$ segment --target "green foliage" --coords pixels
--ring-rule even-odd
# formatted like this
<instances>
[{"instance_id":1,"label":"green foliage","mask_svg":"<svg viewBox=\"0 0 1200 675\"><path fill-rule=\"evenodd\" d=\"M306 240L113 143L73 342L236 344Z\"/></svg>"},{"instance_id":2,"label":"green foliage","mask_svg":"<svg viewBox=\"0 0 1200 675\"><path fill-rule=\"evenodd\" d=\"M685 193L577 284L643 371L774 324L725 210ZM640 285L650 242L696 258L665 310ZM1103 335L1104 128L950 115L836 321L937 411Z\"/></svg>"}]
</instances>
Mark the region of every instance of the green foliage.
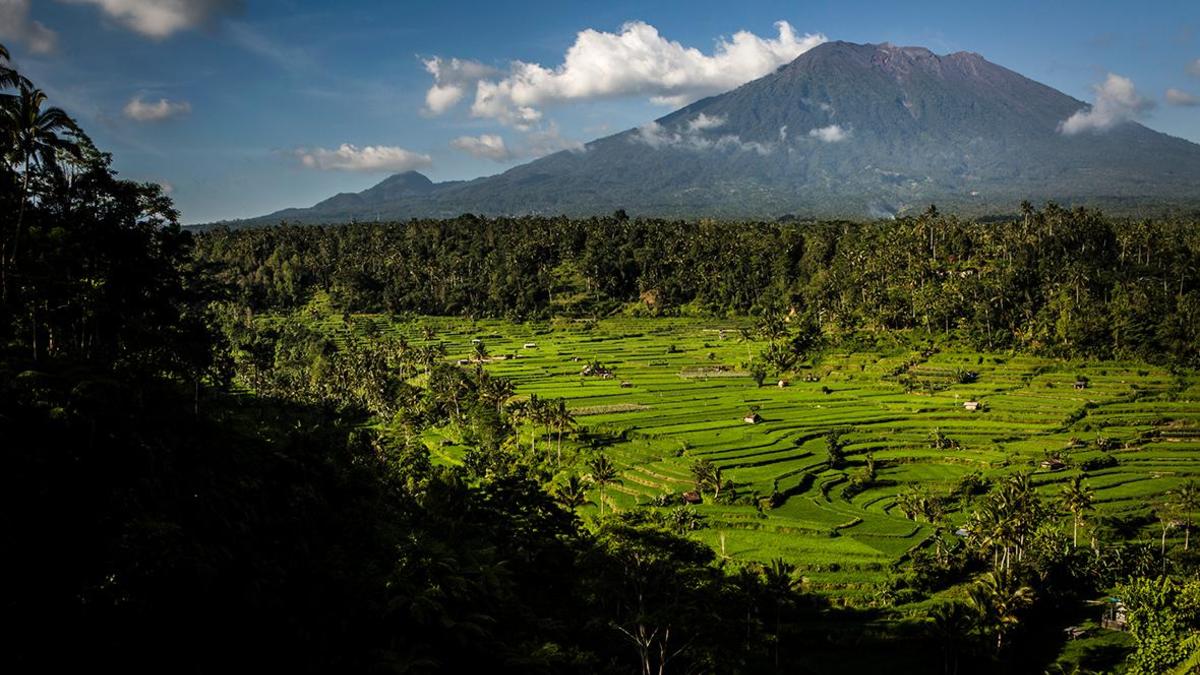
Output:
<instances>
[{"instance_id":1,"label":"green foliage","mask_svg":"<svg viewBox=\"0 0 1200 675\"><path fill-rule=\"evenodd\" d=\"M196 244L159 188L116 180L106 156L5 64L0 49L0 86L20 91L5 99L0 170L0 439L0 528L5 534L5 670L80 669L330 672L761 672L808 668L813 648L848 658L833 623L893 648L939 640L946 665L966 656L964 632L995 638L994 651L1022 637L1018 627L1106 585L1173 565L1187 570L1190 527L1200 504L1196 486L1144 472L1135 478L1159 486L1161 542L1145 543L1154 518L1146 510L1092 517L1093 489L1125 501L1125 476L1101 472L1054 487L1002 467L1010 458L984 446L947 397L919 411L893 382L930 366L935 332L985 345L1065 355L1113 355L1187 362L1196 356L1195 243L1184 224L1110 221L1088 211L1029 210L1023 223L982 227L937 214L882 225L671 223L614 218L483 220L209 233ZM744 374L733 370L744 346L697 339L654 326L651 364L603 346L605 319L532 327L535 336L575 330L609 362L554 369L534 358L506 362L492 334L468 348L454 328L411 312L489 316L600 315L631 302L657 314L748 313L758 317L755 332L738 318L752 379L793 370L832 343L920 347L888 364L880 381L867 384L856 353L820 372L838 387L747 390ZM1128 417L1187 397L1188 375L1143 370L1129 399L1113 397L1100 370L1092 401L1030 421L999 391L989 421L1016 428L1013 447L1037 437L1019 427L1100 424L1097 448L1116 451L1139 420L1106 424L1111 400ZM1195 664L1197 593L1191 583L1127 590L1141 671ZM732 377L709 389L717 406L773 412L761 426L711 419L671 389L698 385L675 369L703 357L705 372ZM967 591L972 602L934 610L930 635L881 608L914 601L989 568ZM818 614L802 573L875 608L871 613ZM903 460L958 445L909 413L942 419L973 446L951 457L985 470ZM697 435L661 436L631 424L579 422L578 415L650 415ZM929 393L1005 380L955 366L924 378ZM614 402L616 366L659 389L648 403ZM706 504L642 506L664 486L688 486L689 471ZM1075 553L1061 524L1066 514L1115 544ZM908 558L912 566L876 596L883 561ZM1191 430L1156 421L1139 443ZM559 378L586 392L540 386L538 377ZM1167 535L1182 530L1183 553L1167 554ZM352 313L364 309L397 311L392 320ZM571 406L580 397L604 402L586 411ZM768 341L760 356L750 352L756 332ZM1043 499L1050 489L1060 493L1057 514ZM849 433L862 453L847 460ZM899 339L890 329L930 331ZM916 523L891 516L893 504Z\"/></svg>"},{"instance_id":2,"label":"green foliage","mask_svg":"<svg viewBox=\"0 0 1200 675\"><path fill-rule=\"evenodd\" d=\"M116 180L107 161L60 111L40 110L41 100L10 67L0 47L0 88L18 87L20 97L0 97L0 439L0 525L6 541L0 572L8 581L0 671L97 669L127 672L630 672L652 661L673 671L758 672L764 638L753 618L763 585L729 577L713 563L712 549L671 533L699 528L700 515L680 509L664 524L613 522L591 535L570 510L586 505L584 484L572 474L550 495L543 457L521 445L515 423L571 434L574 416L563 398L524 406L530 417L514 416L512 381L444 363L446 351L430 329L422 346L382 334L370 320L347 315L336 338L316 329L306 309L285 317L256 317L248 304L228 303L192 252L192 236L176 226L176 212L158 188ZM335 303L402 302L360 269L346 268L325 279ZM267 301L292 304L309 298L304 264L281 248ZM436 465L421 438L433 427L454 433L467 448L460 467ZM588 464L599 491L620 482L618 467L601 453ZM560 269L556 289L571 288L578 276Z\"/></svg>"},{"instance_id":3,"label":"green foliage","mask_svg":"<svg viewBox=\"0 0 1200 675\"><path fill-rule=\"evenodd\" d=\"M1170 672L1179 664L1197 651L1194 641L1187 639L1200 631L1200 582L1194 580L1182 581L1167 577L1135 579L1117 588L1117 597L1125 604L1129 629L1135 640L1136 650L1129 660L1129 672L1137 675Z\"/></svg>"},{"instance_id":4,"label":"green foliage","mask_svg":"<svg viewBox=\"0 0 1200 675\"><path fill-rule=\"evenodd\" d=\"M824 437L826 450L828 455L828 466L832 469L841 469L845 462L845 454L844 449L847 443L842 437L843 431L835 429L826 433Z\"/></svg>"},{"instance_id":5,"label":"green foliage","mask_svg":"<svg viewBox=\"0 0 1200 675\"><path fill-rule=\"evenodd\" d=\"M761 311L755 333L767 339L766 367L785 372L830 338L856 331L915 329L955 336L981 349L1015 348L1049 355L1130 358L1200 364L1200 278L1191 273L1200 258L1194 223L1184 220L1139 221L1107 218L1098 212L1047 205L1013 221L974 223L937 213L872 224L808 223L675 222L656 220L462 217L454 220L208 231L199 237L200 258L221 268L239 303L259 311L297 308L319 291L333 289L336 306L349 310L504 317L534 317L562 311L593 316L619 304L651 306L656 315L701 310L716 315ZM977 371L960 368L958 382L970 382Z\"/></svg>"}]
</instances>

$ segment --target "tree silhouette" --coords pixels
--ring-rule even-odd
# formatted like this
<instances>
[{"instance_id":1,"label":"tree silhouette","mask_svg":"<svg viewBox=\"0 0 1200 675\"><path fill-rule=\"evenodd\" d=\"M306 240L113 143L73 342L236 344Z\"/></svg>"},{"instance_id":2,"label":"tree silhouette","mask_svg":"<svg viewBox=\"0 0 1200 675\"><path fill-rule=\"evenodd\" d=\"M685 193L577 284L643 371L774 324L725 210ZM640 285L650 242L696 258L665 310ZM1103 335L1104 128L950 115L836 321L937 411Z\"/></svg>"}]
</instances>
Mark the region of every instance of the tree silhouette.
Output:
<instances>
[{"instance_id":1,"label":"tree silhouette","mask_svg":"<svg viewBox=\"0 0 1200 675\"><path fill-rule=\"evenodd\" d=\"M1004 569L983 574L969 590L969 600L985 625L996 634L995 647L997 653L1003 649L1005 636L1018 625L1021 613L1032 604L1034 597L1033 589L1020 583L1014 575Z\"/></svg>"},{"instance_id":2,"label":"tree silhouette","mask_svg":"<svg viewBox=\"0 0 1200 675\"><path fill-rule=\"evenodd\" d=\"M1192 479L1168 493L1171 509L1178 521L1183 525L1185 534L1184 550L1189 550L1190 528L1195 514L1200 508L1200 489Z\"/></svg>"},{"instance_id":3,"label":"tree silhouette","mask_svg":"<svg viewBox=\"0 0 1200 675\"><path fill-rule=\"evenodd\" d=\"M1166 550L1166 541L1169 530L1177 525L1178 519L1177 507L1174 502L1169 499L1159 503L1154 506L1154 513L1158 520L1161 529L1160 548L1160 555L1162 572L1165 574L1167 565Z\"/></svg>"},{"instance_id":4,"label":"tree silhouette","mask_svg":"<svg viewBox=\"0 0 1200 675\"><path fill-rule=\"evenodd\" d=\"M0 44L0 90L13 89L18 89L31 86L28 80L19 74L19 72L11 66L11 57L9 51L4 45ZM0 96L0 101L6 102L12 98L11 95L7 95Z\"/></svg>"},{"instance_id":5,"label":"tree silhouette","mask_svg":"<svg viewBox=\"0 0 1200 675\"><path fill-rule=\"evenodd\" d=\"M557 464L561 467L562 457L562 443L564 432L574 428L576 420L573 414L568 406L565 398L560 398L547 413L557 434Z\"/></svg>"},{"instance_id":6,"label":"tree silhouette","mask_svg":"<svg viewBox=\"0 0 1200 675\"><path fill-rule=\"evenodd\" d=\"M928 614L930 621L930 633L941 645L943 657L943 675L957 675L959 668L959 658L963 648L971 633L976 628L979 616L967 605L957 600L936 605Z\"/></svg>"},{"instance_id":7,"label":"tree silhouette","mask_svg":"<svg viewBox=\"0 0 1200 675\"><path fill-rule=\"evenodd\" d=\"M775 671L779 671L780 663L779 651L781 640L782 616L784 608L793 604L795 594L802 586L803 581L796 573L796 567L781 558L774 558L763 569L763 578L765 587L774 605L775 613L775 621L773 646Z\"/></svg>"},{"instance_id":8,"label":"tree silhouette","mask_svg":"<svg viewBox=\"0 0 1200 675\"><path fill-rule=\"evenodd\" d=\"M34 166L53 173L59 171L59 152L78 157L80 153L79 145L59 135L68 132L80 132L75 123L62 109L55 107L44 108L47 98L44 92L21 83L17 94L4 108L4 125L12 142L11 152L22 167L20 196L21 200L9 260L10 265L18 259Z\"/></svg>"},{"instance_id":9,"label":"tree silhouette","mask_svg":"<svg viewBox=\"0 0 1200 675\"><path fill-rule=\"evenodd\" d=\"M601 515L603 513L605 488L609 485L622 483L617 470L605 454L600 454L588 462L589 478L599 489L598 509Z\"/></svg>"},{"instance_id":10,"label":"tree silhouette","mask_svg":"<svg viewBox=\"0 0 1200 675\"><path fill-rule=\"evenodd\" d=\"M586 488L583 481L576 475L570 475L566 482L560 485L555 489L554 494L555 501L569 510L574 511L579 507L588 503L586 496Z\"/></svg>"},{"instance_id":11,"label":"tree silhouette","mask_svg":"<svg viewBox=\"0 0 1200 675\"><path fill-rule=\"evenodd\" d=\"M1073 547L1077 547L1079 526L1082 522L1084 512L1093 510L1094 493L1082 483L1082 476L1076 474L1071 481L1062 487L1059 502L1061 507L1073 515L1073 534L1072 539Z\"/></svg>"}]
</instances>

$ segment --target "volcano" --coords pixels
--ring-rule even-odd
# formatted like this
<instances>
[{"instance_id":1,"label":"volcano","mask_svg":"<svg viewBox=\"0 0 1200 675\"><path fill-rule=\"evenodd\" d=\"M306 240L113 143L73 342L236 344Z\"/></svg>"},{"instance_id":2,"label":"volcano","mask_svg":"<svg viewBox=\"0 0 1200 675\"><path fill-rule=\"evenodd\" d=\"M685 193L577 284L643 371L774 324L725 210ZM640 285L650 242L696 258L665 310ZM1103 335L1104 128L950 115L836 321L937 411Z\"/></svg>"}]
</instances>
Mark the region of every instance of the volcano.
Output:
<instances>
[{"instance_id":1,"label":"volcano","mask_svg":"<svg viewBox=\"0 0 1200 675\"><path fill-rule=\"evenodd\" d=\"M558 152L496 175L469 181L434 183L416 173L399 174L362 193L339 195L307 209L288 209L250 222L325 222L455 216L465 212L487 215L552 214L586 216L626 209L630 214L676 217L777 218L781 216L875 218L915 212L933 203L968 214L1012 213L1021 200L1090 206L1130 213L1176 207L1194 208L1200 200L1200 146L1127 120L1101 131L1064 134L1061 123L1089 105L966 51L941 56L921 47L830 42L811 49L773 73L728 92L703 99L645 125L590 142L580 150Z\"/></svg>"}]
</instances>

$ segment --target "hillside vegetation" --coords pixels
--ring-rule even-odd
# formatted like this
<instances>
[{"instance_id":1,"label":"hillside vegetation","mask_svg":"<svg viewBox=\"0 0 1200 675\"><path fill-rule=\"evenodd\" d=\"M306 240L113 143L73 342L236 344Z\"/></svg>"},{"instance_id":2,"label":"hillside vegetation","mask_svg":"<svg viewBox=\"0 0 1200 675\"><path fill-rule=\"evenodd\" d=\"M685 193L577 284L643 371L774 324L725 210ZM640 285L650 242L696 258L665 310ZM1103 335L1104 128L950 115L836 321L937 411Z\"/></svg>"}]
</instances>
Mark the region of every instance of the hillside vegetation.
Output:
<instances>
[{"instance_id":1,"label":"hillside vegetation","mask_svg":"<svg viewBox=\"0 0 1200 675\"><path fill-rule=\"evenodd\" d=\"M1197 241L1194 223L1111 220L1094 211L1027 207L1015 223L969 223L936 213L890 223L680 223L613 218L425 221L365 226L189 233L161 187L122 180L80 127L11 66L0 48L0 565L4 672L572 673L1003 672L1077 671L1190 672L1200 660L1200 566L1189 539L1200 505L1197 483Z\"/></svg>"},{"instance_id":2,"label":"hillside vegetation","mask_svg":"<svg viewBox=\"0 0 1200 675\"><path fill-rule=\"evenodd\" d=\"M200 258L220 265L237 302L256 311L290 310L304 305L318 291L328 291L337 310L532 319L554 315L596 317L622 311L654 316L795 314L835 338L907 329L954 337L979 349L1013 349L1051 356L1139 358L1184 365L1196 365L1200 338L1200 230L1194 220L1154 221L1109 218L1094 210L1023 206L1018 219L999 222L968 222L930 208L920 217L870 223L761 223L627 219L622 215L584 220L556 218L487 219L465 216L454 220L316 227L288 226L248 230L214 230L197 239Z\"/></svg>"}]
</instances>

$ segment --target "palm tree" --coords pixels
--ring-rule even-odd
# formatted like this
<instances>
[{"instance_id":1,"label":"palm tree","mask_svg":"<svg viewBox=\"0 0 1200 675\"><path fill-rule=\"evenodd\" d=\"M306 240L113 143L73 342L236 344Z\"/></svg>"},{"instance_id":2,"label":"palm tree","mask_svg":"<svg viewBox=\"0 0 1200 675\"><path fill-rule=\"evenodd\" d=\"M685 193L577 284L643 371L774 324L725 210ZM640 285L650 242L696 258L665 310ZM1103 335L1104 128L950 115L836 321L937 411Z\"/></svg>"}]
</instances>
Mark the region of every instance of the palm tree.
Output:
<instances>
[{"instance_id":1,"label":"palm tree","mask_svg":"<svg viewBox=\"0 0 1200 675\"><path fill-rule=\"evenodd\" d=\"M1200 509L1200 490L1194 481L1189 480L1178 488L1170 492L1171 507L1178 521L1183 525L1185 532L1185 543L1184 550L1188 550L1189 546L1191 521L1194 513Z\"/></svg>"},{"instance_id":2,"label":"palm tree","mask_svg":"<svg viewBox=\"0 0 1200 675\"><path fill-rule=\"evenodd\" d=\"M511 403L507 406L507 410L510 422L517 434L517 445L519 450L521 444L521 435L517 425L525 423L530 420L531 410L529 400L519 400Z\"/></svg>"},{"instance_id":3,"label":"palm tree","mask_svg":"<svg viewBox=\"0 0 1200 675\"><path fill-rule=\"evenodd\" d=\"M938 639L942 646L945 675L956 675L958 671L958 659L962 644L976 626L977 618L968 606L960 602L954 601L936 605L927 615L931 622L931 635Z\"/></svg>"},{"instance_id":4,"label":"palm tree","mask_svg":"<svg viewBox=\"0 0 1200 675\"><path fill-rule=\"evenodd\" d=\"M18 73L15 69L11 67L11 56L9 51L4 45L0 44L0 90L7 89L17 89L30 86L29 81Z\"/></svg>"},{"instance_id":5,"label":"palm tree","mask_svg":"<svg viewBox=\"0 0 1200 675\"><path fill-rule=\"evenodd\" d=\"M760 319L756 327L759 335L767 340L772 342L786 335L787 333L787 327L781 314L773 309L764 313Z\"/></svg>"},{"instance_id":6,"label":"palm tree","mask_svg":"<svg viewBox=\"0 0 1200 675\"><path fill-rule=\"evenodd\" d=\"M505 404L515 393L515 386L511 379L507 378L491 378L492 386L489 394L494 401L498 412L500 412Z\"/></svg>"},{"instance_id":7,"label":"palm tree","mask_svg":"<svg viewBox=\"0 0 1200 675\"><path fill-rule=\"evenodd\" d=\"M1164 575L1166 571L1166 558L1165 551L1167 534L1172 527L1176 526L1177 520L1176 515L1176 510L1173 503L1169 501L1158 504L1154 508L1155 514L1158 518L1160 522L1161 532L1160 555L1162 562L1162 568Z\"/></svg>"},{"instance_id":8,"label":"palm tree","mask_svg":"<svg viewBox=\"0 0 1200 675\"><path fill-rule=\"evenodd\" d=\"M546 418L546 410L547 406L546 402L535 394L531 394L525 405L524 414L524 420L532 424L534 428L531 431L531 453L536 453L536 449L537 427L543 423Z\"/></svg>"},{"instance_id":9,"label":"palm tree","mask_svg":"<svg viewBox=\"0 0 1200 675\"><path fill-rule=\"evenodd\" d=\"M749 328L745 327L738 328L739 338L739 342L746 344L747 354L747 362L751 361L752 357L751 350L751 344L753 340L753 335Z\"/></svg>"},{"instance_id":10,"label":"palm tree","mask_svg":"<svg viewBox=\"0 0 1200 675\"><path fill-rule=\"evenodd\" d=\"M1005 570L984 573L969 591L970 602L984 622L991 625L997 634L995 646L997 653L1002 649L1004 636L1019 623L1021 612L1033 602L1034 592L1031 587L1020 585L1015 576Z\"/></svg>"},{"instance_id":11,"label":"palm tree","mask_svg":"<svg viewBox=\"0 0 1200 675\"><path fill-rule=\"evenodd\" d=\"M723 481L722 469L707 459L701 459L694 462L691 467L691 471L695 480L697 491L702 493L707 489L712 489L714 501L719 495Z\"/></svg>"},{"instance_id":12,"label":"palm tree","mask_svg":"<svg viewBox=\"0 0 1200 675\"><path fill-rule=\"evenodd\" d=\"M1043 518L1045 508L1033 487L1028 474L1014 474L1001 483L997 489L988 494L982 506L972 513L967 528L973 542L983 550L991 550L994 570L1011 570L1013 562L1022 560L1026 542Z\"/></svg>"},{"instance_id":13,"label":"palm tree","mask_svg":"<svg viewBox=\"0 0 1200 675\"><path fill-rule=\"evenodd\" d=\"M1077 548L1078 530L1083 518L1083 512L1093 510L1094 493L1082 483L1082 476L1076 474L1071 481L1062 488L1059 502L1061 506L1073 515L1073 548Z\"/></svg>"},{"instance_id":14,"label":"palm tree","mask_svg":"<svg viewBox=\"0 0 1200 675\"><path fill-rule=\"evenodd\" d=\"M438 342L433 344L424 346L418 348L418 360L424 368L426 376L430 374L434 365L446 355L447 351L444 343Z\"/></svg>"},{"instance_id":15,"label":"palm tree","mask_svg":"<svg viewBox=\"0 0 1200 675\"><path fill-rule=\"evenodd\" d=\"M573 428L576 422L575 418L568 406L565 398L559 398L551 413L551 418L557 434L557 463L561 466L561 460L562 440L564 431Z\"/></svg>"},{"instance_id":16,"label":"palm tree","mask_svg":"<svg viewBox=\"0 0 1200 675\"><path fill-rule=\"evenodd\" d=\"M605 487L610 484L617 484L621 483L616 467L604 454L600 454L588 462L590 480L599 487L599 496L598 507L601 515L603 511Z\"/></svg>"},{"instance_id":17,"label":"palm tree","mask_svg":"<svg viewBox=\"0 0 1200 675\"><path fill-rule=\"evenodd\" d=\"M515 392L515 387L509 378L491 376L485 371L481 371L479 379L479 390L481 399L491 402L494 406L498 414L503 410L504 404Z\"/></svg>"},{"instance_id":18,"label":"palm tree","mask_svg":"<svg viewBox=\"0 0 1200 675\"><path fill-rule=\"evenodd\" d=\"M556 502L569 510L574 511L579 507L588 503L586 496L586 489L583 481L576 475L571 475L566 482L555 489L553 496Z\"/></svg>"},{"instance_id":19,"label":"palm tree","mask_svg":"<svg viewBox=\"0 0 1200 675\"><path fill-rule=\"evenodd\" d=\"M64 111L57 107L43 108L47 98L43 91L22 83L17 94L4 109L5 124L11 132L13 160L21 162L23 169L20 203L10 262L15 262L18 256L24 223L24 217L29 194L32 169L35 164L52 171L58 171L57 154L61 151L76 156L80 155L78 145L58 136L63 132L77 132L78 128L75 123Z\"/></svg>"},{"instance_id":20,"label":"palm tree","mask_svg":"<svg viewBox=\"0 0 1200 675\"><path fill-rule=\"evenodd\" d=\"M482 341L478 342L475 342L473 346L473 358L478 362L483 362L488 357L488 353L486 347Z\"/></svg>"},{"instance_id":21,"label":"palm tree","mask_svg":"<svg viewBox=\"0 0 1200 675\"><path fill-rule=\"evenodd\" d=\"M781 558L776 558L763 568L763 575L764 585L775 606L774 654L775 670L779 671L779 651L782 611L783 607L791 602L794 593L802 587L803 580L795 574L796 570L794 565L785 561Z\"/></svg>"}]
</instances>

